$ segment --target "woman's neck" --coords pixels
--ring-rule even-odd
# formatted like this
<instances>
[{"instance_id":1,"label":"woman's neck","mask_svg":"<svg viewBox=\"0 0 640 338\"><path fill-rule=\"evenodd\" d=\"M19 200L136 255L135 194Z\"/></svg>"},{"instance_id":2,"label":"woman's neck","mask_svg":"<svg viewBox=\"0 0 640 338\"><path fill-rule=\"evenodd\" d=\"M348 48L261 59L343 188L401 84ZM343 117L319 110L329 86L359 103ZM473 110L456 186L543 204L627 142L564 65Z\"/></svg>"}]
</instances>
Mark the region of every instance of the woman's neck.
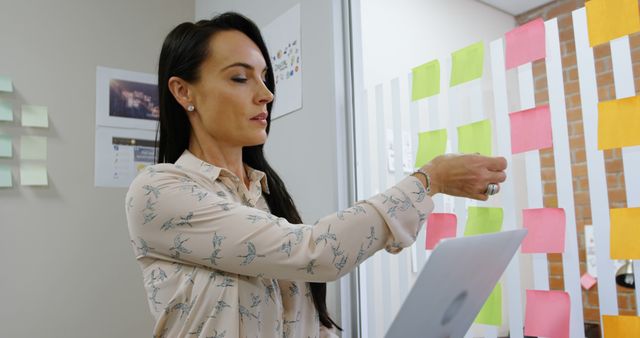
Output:
<instances>
[{"instance_id":1,"label":"woman's neck","mask_svg":"<svg viewBox=\"0 0 640 338\"><path fill-rule=\"evenodd\" d=\"M247 187L249 187L249 180L242 159L242 147L236 147L224 145L214 140L207 140L206 144L201 143L197 138L192 135L188 149L194 156L208 163L218 167L227 169L233 173L244 182Z\"/></svg>"}]
</instances>

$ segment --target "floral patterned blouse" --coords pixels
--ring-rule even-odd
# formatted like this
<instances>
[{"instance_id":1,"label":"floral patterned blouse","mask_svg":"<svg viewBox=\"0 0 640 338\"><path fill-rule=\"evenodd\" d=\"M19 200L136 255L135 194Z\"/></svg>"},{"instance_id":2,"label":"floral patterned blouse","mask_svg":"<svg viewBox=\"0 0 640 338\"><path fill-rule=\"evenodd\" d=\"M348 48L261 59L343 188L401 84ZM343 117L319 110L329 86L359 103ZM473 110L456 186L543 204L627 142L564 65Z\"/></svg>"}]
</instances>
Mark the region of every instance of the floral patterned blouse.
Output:
<instances>
[{"instance_id":1,"label":"floral patterned blouse","mask_svg":"<svg viewBox=\"0 0 640 338\"><path fill-rule=\"evenodd\" d=\"M155 318L154 337L332 337L334 333L320 325L318 314L314 307L308 282L326 282L335 280L350 272L359 264L382 248L393 254L412 244L434 205L418 178L410 176L388 190L349 208L322 218L313 225L289 223L286 219L272 215L262 194L269 194L265 173L247 167L250 184L249 188L231 172L204 162L186 150L175 164L159 164L148 167L132 182L126 197L126 213L131 240L137 260L141 267L150 311Z\"/></svg>"}]
</instances>

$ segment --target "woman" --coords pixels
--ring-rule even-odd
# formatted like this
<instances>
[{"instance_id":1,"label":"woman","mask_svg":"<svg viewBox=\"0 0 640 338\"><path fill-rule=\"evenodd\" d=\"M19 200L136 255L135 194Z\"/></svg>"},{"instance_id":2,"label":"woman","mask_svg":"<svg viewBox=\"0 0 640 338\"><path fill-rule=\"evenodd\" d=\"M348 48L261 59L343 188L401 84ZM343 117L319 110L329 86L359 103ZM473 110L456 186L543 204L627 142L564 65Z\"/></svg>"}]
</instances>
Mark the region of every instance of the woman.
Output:
<instances>
[{"instance_id":1,"label":"woman","mask_svg":"<svg viewBox=\"0 0 640 338\"><path fill-rule=\"evenodd\" d=\"M432 194L443 193L485 200L487 185L505 181L506 160L472 155L451 155L437 158L387 191L320 220L314 226L303 224L294 204L283 183L264 158L263 148L270 126L270 112L274 94L274 80L267 50L256 25L239 14L225 13L212 19L178 25L166 38L159 60L160 128L158 164L151 166L133 181L126 197L127 220L136 257L143 271L150 309L156 320L153 336L244 337L333 337L334 321L330 318L325 305L325 282L334 280L348 273L382 247L394 254L412 244L423 223L433 208Z\"/></svg>"}]
</instances>

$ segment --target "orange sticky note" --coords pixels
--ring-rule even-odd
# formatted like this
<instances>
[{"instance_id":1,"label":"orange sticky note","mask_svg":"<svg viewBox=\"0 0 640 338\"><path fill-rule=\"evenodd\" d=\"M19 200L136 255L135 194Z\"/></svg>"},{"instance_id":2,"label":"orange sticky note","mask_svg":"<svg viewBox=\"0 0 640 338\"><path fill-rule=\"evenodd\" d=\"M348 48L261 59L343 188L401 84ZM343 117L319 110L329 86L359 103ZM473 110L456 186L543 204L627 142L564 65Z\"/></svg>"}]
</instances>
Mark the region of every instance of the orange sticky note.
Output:
<instances>
[{"instance_id":1,"label":"orange sticky note","mask_svg":"<svg viewBox=\"0 0 640 338\"><path fill-rule=\"evenodd\" d=\"M640 96L636 96L627 98L602 102L598 103L598 149L609 149L640 145L640 106Z\"/></svg>"},{"instance_id":2,"label":"orange sticky note","mask_svg":"<svg viewBox=\"0 0 640 338\"><path fill-rule=\"evenodd\" d=\"M451 213L431 213L427 221L426 228L426 249L431 250L443 239L456 237L457 219L456 215Z\"/></svg>"},{"instance_id":3,"label":"orange sticky note","mask_svg":"<svg viewBox=\"0 0 640 338\"><path fill-rule=\"evenodd\" d=\"M522 253L560 253L564 252L566 220L563 208L540 208L536 209L523 209L523 227L529 230L522 243Z\"/></svg>"},{"instance_id":4,"label":"orange sticky note","mask_svg":"<svg viewBox=\"0 0 640 338\"><path fill-rule=\"evenodd\" d=\"M530 109L514 112L509 114L511 131L511 146L513 154L534 150L549 148L553 146L552 137L552 132L550 111L548 104Z\"/></svg>"},{"instance_id":5,"label":"orange sticky note","mask_svg":"<svg viewBox=\"0 0 640 338\"><path fill-rule=\"evenodd\" d=\"M621 316L603 315L603 324L604 338L619 338L640 337L640 317L636 316Z\"/></svg>"},{"instance_id":6,"label":"orange sticky note","mask_svg":"<svg viewBox=\"0 0 640 338\"><path fill-rule=\"evenodd\" d=\"M559 338L569 338L570 305L570 298L567 292L559 291L526 290L526 297L525 322L524 334L528 336Z\"/></svg>"},{"instance_id":7,"label":"orange sticky note","mask_svg":"<svg viewBox=\"0 0 640 338\"><path fill-rule=\"evenodd\" d=\"M595 46L620 37L640 31L640 18L638 15L638 0L592 0L586 2L587 20L590 46Z\"/></svg>"},{"instance_id":8,"label":"orange sticky note","mask_svg":"<svg viewBox=\"0 0 640 338\"><path fill-rule=\"evenodd\" d=\"M615 209L610 209L610 250L612 259L640 259L640 208L619 208Z\"/></svg>"}]
</instances>

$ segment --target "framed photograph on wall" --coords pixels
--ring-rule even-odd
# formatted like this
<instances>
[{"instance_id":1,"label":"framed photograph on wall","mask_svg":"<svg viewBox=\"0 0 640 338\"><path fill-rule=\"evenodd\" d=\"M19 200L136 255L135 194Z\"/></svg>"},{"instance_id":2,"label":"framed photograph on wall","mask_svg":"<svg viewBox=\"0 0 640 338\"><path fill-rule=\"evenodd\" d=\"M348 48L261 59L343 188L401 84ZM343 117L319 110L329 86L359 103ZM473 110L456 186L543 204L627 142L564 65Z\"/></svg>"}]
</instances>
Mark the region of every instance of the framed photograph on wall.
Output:
<instances>
[{"instance_id":1,"label":"framed photograph on wall","mask_svg":"<svg viewBox=\"0 0 640 338\"><path fill-rule=\"evenodd\" d=\"M96 73L96 126L157 130L159 115L159 98L157 84L157 75L110 68L98 66Z\"/></svg>"}]
</instances>

